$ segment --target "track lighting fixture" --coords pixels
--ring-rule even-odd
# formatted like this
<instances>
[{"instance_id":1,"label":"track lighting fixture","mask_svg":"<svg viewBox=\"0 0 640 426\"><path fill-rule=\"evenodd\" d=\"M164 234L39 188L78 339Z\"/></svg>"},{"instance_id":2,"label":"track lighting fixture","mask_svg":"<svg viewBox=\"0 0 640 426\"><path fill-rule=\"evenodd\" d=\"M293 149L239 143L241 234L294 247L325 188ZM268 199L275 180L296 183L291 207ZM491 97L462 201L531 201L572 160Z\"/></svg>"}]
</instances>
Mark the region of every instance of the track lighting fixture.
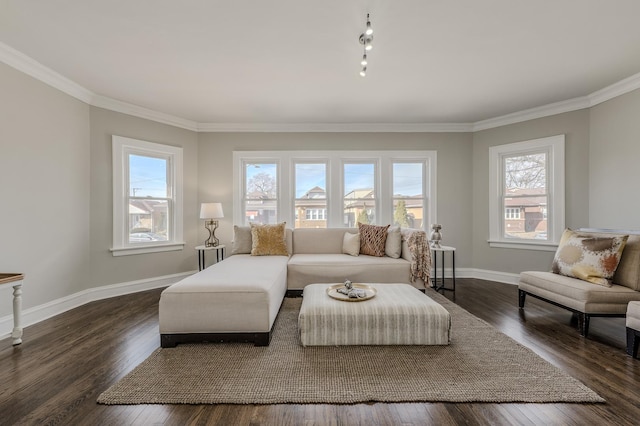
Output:
<instances>
[{"instance_id":1,"label":"track lighting fixture","mask_svg":"<svg viewBox=\"0 0 640 426\"><path fill-rule=\"evenodd\" d=\"M362 77L366 76L366 67L368 63L367 56L367 52L371 50L373 46L372 47L373 33L373 29L371 25L369 14L367 14L366 28L364 32L359 36L359 43L364 46L364 53L361 61L362 69L360 73Z\"/></svg>"}]
</instances>

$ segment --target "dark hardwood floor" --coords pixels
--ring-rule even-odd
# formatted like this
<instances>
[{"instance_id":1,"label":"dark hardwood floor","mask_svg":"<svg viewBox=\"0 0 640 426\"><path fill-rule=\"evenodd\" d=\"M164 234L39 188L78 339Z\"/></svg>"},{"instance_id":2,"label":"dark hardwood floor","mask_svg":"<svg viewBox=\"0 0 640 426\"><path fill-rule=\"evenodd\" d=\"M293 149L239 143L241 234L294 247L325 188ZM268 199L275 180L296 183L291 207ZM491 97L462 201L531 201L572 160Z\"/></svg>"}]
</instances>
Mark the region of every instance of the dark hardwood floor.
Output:
<instances>
[{"instance_id":1,"label":"dark hardwood floor","mask_svg":"<svg viewBox=\"0 0 640 426\"><path fill-rule=\"evenodd\" d=\"M97 396L140 363L159 346L158 319L158 302L161 289L91 303L25 329L23 345L12 347L10 339L0 340L0 424L121 425L169 424L173 425L210 424L233 425L448 425L452 424L513 425L625 425L640 424L640 361L626 356L624 318L593 318L589 337L585 339L580 336L569 312L529 297L523 312L517 308L517 290L515 286L473 279L457 279L457 293L445 292L449 298L584 383L607 400L606 404L543 404L427 403L332 405L156 405L106 406L95 403Z\"/></svg>"}]
</instances>

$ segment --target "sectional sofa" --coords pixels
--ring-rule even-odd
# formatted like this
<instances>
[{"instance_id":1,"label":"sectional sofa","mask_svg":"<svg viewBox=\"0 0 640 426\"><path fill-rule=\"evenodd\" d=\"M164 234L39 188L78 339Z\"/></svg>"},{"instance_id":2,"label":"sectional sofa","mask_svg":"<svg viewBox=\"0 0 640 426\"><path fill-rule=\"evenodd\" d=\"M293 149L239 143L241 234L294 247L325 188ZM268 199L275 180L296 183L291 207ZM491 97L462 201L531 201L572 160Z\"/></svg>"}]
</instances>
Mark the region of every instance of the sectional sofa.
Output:
<instances>
[{"instance_id":1,"label":"sectional sofa","mask_svg":"<svg viewBox=\"0 0 640 426\"><path fill-rule=\"evenodd\" d=\"M362 254L356 256L343 253L345 246L345 238L358 234L358 229L342 228L285 230L286 255L253 256L241 247L246 230L236 227L233 252L230 257L172 285L162 292L159 307L159 322L162 347L173 347L179 343L210 341L251 341L258 345L268 345L271 338L271 330L285 295L299 295L307 284L344 282L347 278L353 282L398 283L409 283L422 290L428 280L428 268L415 268L420 264L430 264L430 259L418 258L430 255L424 231L390 228L388 232L384 256L379 257ZM415 249L417 243L421 250Z\"/></svg>"}]
</instances>

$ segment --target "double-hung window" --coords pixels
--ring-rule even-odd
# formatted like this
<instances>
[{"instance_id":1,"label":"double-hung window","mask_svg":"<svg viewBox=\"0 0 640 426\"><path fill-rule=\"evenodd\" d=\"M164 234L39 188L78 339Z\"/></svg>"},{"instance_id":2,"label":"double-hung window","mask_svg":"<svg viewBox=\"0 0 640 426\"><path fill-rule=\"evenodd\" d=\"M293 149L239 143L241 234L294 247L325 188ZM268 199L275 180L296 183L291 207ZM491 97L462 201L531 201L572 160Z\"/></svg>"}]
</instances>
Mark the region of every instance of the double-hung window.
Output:
<instances>
[{"instance_id":1,"label":"double-hung window","mask_svg":"<svg viewBox=\"0 0 640 426\"><path fill-rule=\"evenodd\" d=\"M376 177L377 175L375 162L364 161L362 162L345 162L343 165L343 200L344 206L343 215L344 221L343 225L347 227L356 227L357 223L368 224L376 224Z\"/></svg>"},{"instance_id":2,"label":"double-hung window","mask_svg":"<svg viewBox=\"0 0 640 426\"><path fill-rule=\"evenodd\" d=\"M416 228L421 229L424 225L425 197L426 199L425 190L427 180L425 170L426 166L425 161L418 162L411 160L403 161L395 160L392 165L393 207L393 224L403 227Z\"/></svg>"},{"instance_id":3,"label":"double-hung window","mask_svg":"<svg viewBox=\"0 0 640 426\"><path fill-rule=\"evenodd\" d=\"M489 152L490 158L490 246L495 247L524 248L546 250L554 250L564 229L564 135L550 137L491 147Z\"/></svg>"},{"instance_id":4,"label":"double-hung window","mask_svg":"<svg viewBox=\"0 0 640 426\"><path fill-rule=\"evenodd\" d=\"M260 160L253 162L243 162L242 197L242 206L241 210L243 217L242 223L246 224L250 222L262 224L276 224L278 216L278 175L279 165L277 161L265 160Z\"/></svg>"},{"instance_id":5,"label":"double-hung window","mask_svg":"<svg viewBox=\"0 0 640 426\"><path fill-rule=\"evenodd\" d=\"M182 225L182 148L122 137L114 135L112 139L113 163L113 242L112 253L116 256L162 251L179 250L184 247Z\"/></svg>"},{"instance_id":6,"label":"double-hung window","mask_svg":"<svg viewBox=\"0 0 640 426\"><path fill-rule=\"evenodd\" d=\"M293 166L294 175L295 193L294 203L295 215L295 228L327 228L327 172L328 170L326 161L304 160L306 161L294 161Z\"/></svg>"},{"instance_id":7,"label":"double-hung window","mask_svg":"<svg viewBox=\"0 0 640 426\"><path fill-rule=\"evenodd\" d=\"M436 221L436 151L392 151L234 151L234 224L286 222L288 227L297 228L356 227L358 222L381 225L392 224L421 229Z\"/></svg>"}]
</instances>

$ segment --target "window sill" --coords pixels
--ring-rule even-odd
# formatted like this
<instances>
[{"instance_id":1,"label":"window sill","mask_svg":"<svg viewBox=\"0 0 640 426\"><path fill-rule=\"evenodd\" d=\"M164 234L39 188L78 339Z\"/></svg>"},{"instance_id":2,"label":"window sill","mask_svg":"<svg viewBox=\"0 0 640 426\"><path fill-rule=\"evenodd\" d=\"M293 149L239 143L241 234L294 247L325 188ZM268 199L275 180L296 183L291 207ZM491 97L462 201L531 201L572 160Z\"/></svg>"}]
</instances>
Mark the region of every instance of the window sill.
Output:
<instances>
[{"instance_id":1,"label":"window sill","mask_svg":"<svg viewBox=\"0 0 640 426\"><path fill-rule=\"evenodd\" d=\"M488 240L489 246L493 248L502 248L521 249L525 250L546 251L551 251L556 252L558 244L551 242L527 241L517 241L519 242L511 241Z\"/></svg>"},{"instance_id":2,"label":"window sill","mask_svg":"<svg viewBox=\"0 0 640 426\"><path fill-rule=\"evenodd\" d=\"M125 247L111 248L110 250L114 257L151 253L182 250L185 244L183 241L178 243L173 243L157 245L148 245L132 247Z\"/></svg>"}]
</instances>

